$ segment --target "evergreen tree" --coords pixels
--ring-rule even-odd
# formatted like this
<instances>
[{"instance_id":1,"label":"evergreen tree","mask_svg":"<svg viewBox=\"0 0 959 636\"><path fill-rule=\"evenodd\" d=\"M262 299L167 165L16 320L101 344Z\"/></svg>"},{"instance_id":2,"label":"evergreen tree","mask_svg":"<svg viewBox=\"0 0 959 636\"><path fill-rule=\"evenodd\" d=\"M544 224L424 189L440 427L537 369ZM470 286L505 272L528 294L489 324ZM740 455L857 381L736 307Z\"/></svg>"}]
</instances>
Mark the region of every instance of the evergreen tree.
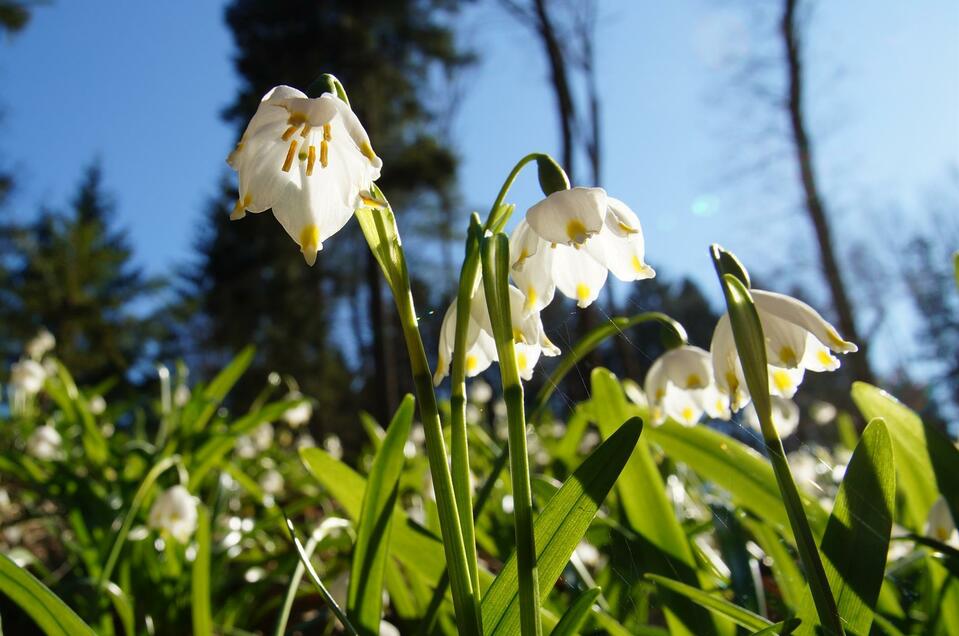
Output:
<instances>
[{"instance_id":1,"label":"evergreen tree","mask_svg":"<svg viewBox=\"0 0 959 636\"><path fill-rule=\"evenodd\" d=\"M343 83L385 166L379 184L399 211L401 230L410 233L425 226L434 228L452 204L456 159L435 136L437 112L431 109L430 81L436 71L448 73L468 60L455 46L451 29L441 20L459 4L454 0L335 0L319 3L302 0L233 0L225 14L237 45L236 68L242 81L238 95L223 115L240 136L263 94L276 84L288 84L305 90L321 72L334 73ZM237 193L229 184L210 207L209 229L200 239L200 260L188 278L190 293L196 295L205 343L225 357L251 341L258 346L258 376L274 369L295 376L306 393L321 399L332 426L333 413L347 412L352 423L358 397L382 419L395 405L400 388L402 345L376 268L357 228L351 224L326 245L314 268L307 268L289 238L269 214L251 215L238 224L227 221ZM359 371L358 381L350 382L347 363Z\"/></svg>"},{"instance_id":2,"label":"evergreen tree","mask_svg":"<svg viewBox=\"0 0 959 636\"><path fill-rule=\"evenodd\" d=\"M68 214L43 209L34 221L20 225L6 225L0 233L0 245L5 256L3 288L0 292L0 322L5 328L0 345L7 360L19 356L24 342L44 326L57 337L57 355L82 382L96 382L112 376L121 376L139 360L149 333L146 321L134 315L134 307L158 287L158 283L147 279L131 261L132 254L125 233L111 227L113 205L103 190L101 170L94 164L86 171Z\"/></svg>"}]
</instances>

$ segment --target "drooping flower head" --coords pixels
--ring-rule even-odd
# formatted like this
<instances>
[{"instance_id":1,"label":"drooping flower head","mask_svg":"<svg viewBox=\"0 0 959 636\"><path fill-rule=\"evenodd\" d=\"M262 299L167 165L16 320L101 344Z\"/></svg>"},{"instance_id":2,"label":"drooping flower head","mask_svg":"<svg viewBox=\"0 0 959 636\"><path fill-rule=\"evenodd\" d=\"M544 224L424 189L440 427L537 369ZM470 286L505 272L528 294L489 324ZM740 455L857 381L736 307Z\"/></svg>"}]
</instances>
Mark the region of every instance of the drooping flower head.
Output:
<instances>
[{"instance_id":1,"label":"drooping flower head","mask_svg":"<svg viewBox=\"0 0 959 636\"><path fill-rule=\"evenodd\" d=\"M729 419L728 399L719 392L715 386L709 353L698 347L685 345L667 351L654 362L647 374L645 382L645 393L650 406L652 422L659 424L669 417L687 426L697 424L704 412L712 417Z\"/></svg>"},{"instance_id":2,"label":"drooping flower head","mask_svg":"<svg viewBox=\"0 0 959 636\"><path fill-rule=\"evenodd\" d=\"M836 370L839 366L839 359L832 353L846 353L858 351L857 345L841 338L836 329L808 304L786 295L754 289L751 293L763 329L769 373L770 395L792 398L807 371L819 372ZM717 387L730 398L732 409L739 410L748 402L749 397L728 314L724 314L717 323L710 346Z\"/></svg>"},{"instance_id":3,"label":"drooping flower head","mask_svg":"<svg viewBox=\"0 0 959 636\"><path fill-rule=\"evenodd\" d=\"M656 273L645 262L645 244L639 219L625 203L608 196L602 188L578 188L556 191L532 207L515 229L510 240L511 276L527 299L527 310L540 310L550 303L557 289L584 309L597 298L610 272L620 280L627 282L653 277Z\"/></svg>"},{"instance_id":4,"label":"drooping flower head","mask_svg":"<svg viewBox=\"0 0 959 636\"><path fill-rule=\"evenodd\" d=\"M186 543L190 538L196 529L198 516L197 501L183 485L176 485L160 494L151 508L148 519L148 524L151 528L169 533L174 539L181 543Z\"/></svg>"},{"instance_id":5,"label":"drooping flower head","mask_svg":"<svg viewBox=\"0 0 959 636\"><path fill-rule=\"evenodd\" d=\"M272 208L275 216L301 250L308 264L312 265L324 241L344 226L379 176L382 162L374 153L368 136L358 119L346 103L330 92L313 99L290 86L277 86L265 95L236 148L227 161L239 174L239 197L230 219L242 219L246 212L259 213Z\"/></svg>"}]
</instances>

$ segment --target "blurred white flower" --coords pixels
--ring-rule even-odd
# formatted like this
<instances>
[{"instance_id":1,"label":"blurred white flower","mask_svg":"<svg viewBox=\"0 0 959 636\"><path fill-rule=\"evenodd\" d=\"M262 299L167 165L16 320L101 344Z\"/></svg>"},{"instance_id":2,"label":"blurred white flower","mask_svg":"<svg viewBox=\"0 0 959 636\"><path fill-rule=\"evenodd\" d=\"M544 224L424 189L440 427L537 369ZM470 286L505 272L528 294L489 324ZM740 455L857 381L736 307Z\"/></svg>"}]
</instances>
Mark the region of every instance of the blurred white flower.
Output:
<instances>
[{"instance_id":1,"label":"blurred white flower","mask_svg":"<svg viewBox=\"0 0 959 636\"><path fill-rule=\"evenodd\" d=\"M381 620L379 631L379 636L400 636L401 632L398 628L385 620Z\"/></svg>"},{"instance_id":2,"label":"blurred white flower","mask_svg":"<svg viewBox=\"0 0 959 636\"><path fill-rule=\"evenodd\" d=\"M669 417L687 426L695 425L706 411L711 417L729 419L728 401L715 387L709 353L698 347L685 345L667 351L654 362L646 376L645 393L651 405L651 417L654 423L659 424Z\"/></svg>"},{"instance_id":3,"label":"blurred white flower","mask_svg":"<svg viewBox=\"0 0 959 636\"><path fill-rule=\"evenodd\" d=\"M786 438L794 432L799 424L800 414L798 406L791 400L777 396L771 396L771 409L772 421L781 438ZM761 430L760 422L753 403L749 403L742 411L745 423L757 430Z\"/></svg>"},{"instance_id":4,"label":"blurred white flower","mask_svg":"<svg viewBox=\"0 0 959 636\"><path fill-rule=\"evenodd\" d=\"M303 433L296 439L295 446L297 450L305 448L313 448L317 446L316 441L313 436L308 433Z\"/></svg>"},{"instance_id":5,"label":"blurred white flower","mask_svg":"<svg viewBox=\"0 0 959 636\"><path fill-rule=\"evenodd\" d=\"M95 415L99 415L103 413L106 409L107 404L104 398L100 395L96 395L91 397L89 401L89 407L91 414Z\"/></svg>"},{"instance_id":6,"label":"blurred white flower","mask_svg":"<svg viewBox=\"0 0 959 636\"><path fill-rule=\"evenodd\" d=\"M51 425L47 424L39 427L34 430L27 440L26 445L26 450L28 454L37 459L45 461L50 461L59 458L61 454L62 438L58 431Z\"/></svg>"},{"instance_id":7,"label":"blurred white flower","mask_svg":"<svg viewBox=\"0 0 959 636\"><path fill-rule=\"evenodd\" d=\"M271 469L264 472L260 477L259 484L264 493L271 496L275 496L283 492L284 484L284 479L280 473L275 469Z\"/></svg>"},{"instance_id":8,"label":"blurred white flower","mask_svg":"<svg viewBox=\"0 0 959 636\"><path fill-rule=\"evenodd\" d=\"M282 415L285 422L292 428L298 428L308 422L312 416L313 410L312 404L307 399L295 406L289 409ZM298 392L294 391L287 395L286 400L292 400L301 399L303 396Z\"/></svg>"},{"instance_id":9,"label":"blurred white flower","mask_svg":"<svg viewBox=\"0 0 959 636\"><path fill-rule=\"evenodd\" d=\"M930 509L924 531L925 535L936 540L953 546L959 548L959 535L948 504L944 497L940 495L933 504Z\"/></svg>"},{"instance_id":10,"label":"blurred white flower","mask_svg":"<svg viewBox=\"0 0 959 636\"><path fill-rule=\"evenodd\" d=\"M635 405L645 409L649 408L649 404L648 399L644 391L637 382L631 379L627 378L622 381L624 392L627 398Z\"/></svg>"},{"instance_id":11,"label":"blurred white flower","mask_svg":"<svg viewBox=\"0 0 959 636\"><path fill-rule=\"evenodd\" d=\"M476 405L472 403L467 403L465 410L465 418L467 423L474 424L478 424L481 420L482 412Z\"/></svg>"},{"instance_id":12,"label":"blurred white flower","mask_svg":"<svg viewBox=\"0 0 959 636\"><path fill-rule=\"evenodd\" d=\"M512 514L514 510L514 500L513 495L507 494L502 497L501 503L501 507L504 513L508 514Z\"/></svg>"},{"instance_id":13,"label":"blurred white flower","mask_svg":"<svg viewBox=\"0 0 959 636\"><path fill-rule=\"evenodd\" d=\"M10 385L14 387L17 391L27 395L34 395L42 389L47 376L43 366L34 360L30 359L22 359L11 366L10 379Z\"/></svg>"},{"instance_id":14,"label":"blurred white flower","mask_svg":"<svg viewBox=\"0 0 959 636\"><path fill-rule=\"evenodd\" d=\"M258 451L264 451L269 449L273 442L274 436L274 428L268 421L253 430L250 436L255 446Z\"/></svg>"},{"instance_id":15,"label":"blurred white flower","mask_svg":"<svg viewBox=\"0 0 959 636\"><path fill-rule=\"evenodd\" d=\"M272 208L274 215L301 250L307 263L313 265L324 241L343 227L368 194L374 181L379 178L382 162L374 153L367 133L349 106L335 95L327 92L317 98L310 98L304 93L288 86L277 86L265 95L236 148L227 161L239 174L239 198L230 219L244 218L246 212L259 213Z\"/></svg>"},{"instance_id":16,"label":"blurred white flower","mask_svg":"<svg viewBox=\"0 0 959 636\"><path fill-rule=\"evenodd\" d=\"M599 564L600 554L596 547L584 540L577 545L575 552L576 555L585 566L592 568Z\"/></svg>"},{"instance_id":17,"label":"blurred white flower","mask_svg":"<svg viewBox=\"0 0 959 636\"><path fill-rule=\"evenodd\" d=\"M148 524L150 528L167 533L182 544L188 541L196 529L198 514L198 502L183 485L176 485L161 493L155 501L148 515Z\"/></svg>"},{"instance_id":18,"label":"blurred white flower","mask_svg":"<svg viewBox=\"0 0 959 636\"><path fill-rule=\"evenodd\" d=\"M491 386L488 383L481 379L476 379L471 382L469 388L469 400L477 404L484 405L488 403L492 399L493 393Z\"/></svg>"},{"instance_id":19,"label":"blurred white flower","mask_svg":"<svg viewBox=\"0 0 959 636\"><path fill-rule=\"evenodd\" d=\"M257 452L256 445L250 435L242 435L237 437L234 445L234 449L238 457L245 459L250 459L256 456Z\"/></svg>"},{"instance_id":20,"label":"blurred white flower","mask_svg":"<svg viewBox=\"0 0 959 636\"><path fill-rule=\"evenodd\" d=\"M817 400L810 405L809 410L810 418L819 425L823 425L831 423L837 416L837 409L833 404L826 402Z\"/></svg>"},{"instance_id":21,"label":"blurred white flower","mask_svg":"<svg viewBox=\"0 0 959 636\"><path fill-rule=\"evenodd\" d=\"M44 355L50 351L55 347L56 341L52 333L45 329L41 329L26 345L25 350L28 356L32 359L38 361L42 359Z\"/></svg>"},{"instance_id":22,"label":"blurred white flower","mask_svg":"<svg viewBox=\"0 0 959 636\"><path fill-rule=\"evenodd\" d=\"M343 447L340 438L334 434L329 434L323 441L324 449L336 460L342 459L343 453Z\"/></svg>"},{"instance_id":23,"label":"blurred white flower","mask_svg":"<svg viewBox=\"0 0 959 636\"><path fill-rule=\"evenodd\" d=\"M178 384L174 390L173 401L176 407L181 408L185 406L189 401L191 397L191 390L186 384Z\"/></svg>"},{"instance_id":24,"label":"blurred white flower","mask_svg":"<svg viewBox=\"0 0 959 636\"><path fill-rule=\"evenodd\" d=\"M620 280L627 282L655 277L655 271L645 263L645 243L639 219L624 202L606 195L601 188L576 188L555 192L532 207L515 229L510 240L510 257L512 278L526 298L528 310L540 310L551 302L556 289L585 309L597 298L610 272Z\"/></svg>"},{"instance_id":25,"label":"blurred white flower","mask_svg":"<svg viewBox=\"0 0 959 636\"><path fill-rule=\"evenodd\" d=\"M846 353L859 350L855 344L842 339L834 327L809 305L786 295L754 289L751 293L761 322L766 342L766 354L769 367L770 394L790 399L795 393L806 370L816 372L836 370L840 362L831 352ZM728 314L722 316L716 326L710 346L717 386L730 400L732 410L737 411L747 403L749 398Z\"/></svg>"}]
</instances>

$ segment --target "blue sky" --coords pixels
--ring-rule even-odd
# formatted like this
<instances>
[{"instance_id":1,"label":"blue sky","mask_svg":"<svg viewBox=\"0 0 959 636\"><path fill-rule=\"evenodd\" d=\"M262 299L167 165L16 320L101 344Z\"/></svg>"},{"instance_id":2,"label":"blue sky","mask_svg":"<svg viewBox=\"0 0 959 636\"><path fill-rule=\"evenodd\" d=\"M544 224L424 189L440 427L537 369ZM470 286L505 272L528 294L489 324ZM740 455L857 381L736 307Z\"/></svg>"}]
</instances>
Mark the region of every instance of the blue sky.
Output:
<instances>
[{"instance_id":1,"label":"blue sky","mask_svg":"<svg viewBox=\"0 0 959 636\"><path fill-rule=\"evenodd\" d=\"M97 2L56 2L37 10L26 32L0 43L0 159L16 175L18 189L7 213L28 214L39 205L65 205L85 165L99 157L118 207L120 224L129 230L140 263L153 273L167 273L189 257L204 207L224 169L234 132L220 122L219 113L235 91L231 37L223 22L223 2L101 0ZM779 54L778 42L758 29L739 3L700 0L666 3L601 0L598 57L604 114L605 188L634 207L644 223L650 262L671 275L688 274L714 287L705 248L715 240L736 251L755 270L771 274L811 264L812 231L799 213L792 167L786 162L743 176L734 169L760 157L760 149L776 143L775 131L756 146L764 122L781 123L765 108L742 114L750 97L729 77L740 61L765 52ZM836 208L840 236L856 233L871 240L874 210L900 203L907 214L894 231L918 221L919 202L959 161L959 5L950 0L911 2L820 2L813 13L809 35L809 102L824 188ZM465 43L477 49L482 61L472 72L451 133L462 160L461 185L466 206L485 210L515 159L532 150L558 151L558 136L545 64L537 44L510 18L481 1L456 23ZM532 173L514 192L520 208L536 200Z\"/></svg>"}]
</instances>

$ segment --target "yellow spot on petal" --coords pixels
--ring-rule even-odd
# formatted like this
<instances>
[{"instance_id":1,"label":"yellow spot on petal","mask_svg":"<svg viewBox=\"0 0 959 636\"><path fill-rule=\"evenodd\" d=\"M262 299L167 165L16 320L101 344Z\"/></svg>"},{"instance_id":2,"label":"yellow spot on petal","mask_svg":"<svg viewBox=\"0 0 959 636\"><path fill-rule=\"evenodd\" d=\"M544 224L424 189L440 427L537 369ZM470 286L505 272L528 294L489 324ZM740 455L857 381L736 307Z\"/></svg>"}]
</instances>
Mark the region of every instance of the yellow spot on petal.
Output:
<instances>
[{"instance_id":1,"label":"yellow spot on petal","mask_svg":"<svg viewBox=\"0 0 959 636\"><path fill-rule=\"evenodd\" d=\"M566 229L567 235L574 244L582 244L587 240L588 236L586 227L579 219L573 219L568 222Z\"/></svg>"},{"instance_id":2,"label":"yellow spot on petal","mask_svg":"<svg viewBox=\"0 0 959 636\"><path fill-rule=\"evenodd\" d=\"M467 355L465 361L465 368L468 373L473 371L477 368L478 364L478 358L474 355Z\"/></svg>"},{"instance_id":3,"label":"yellow spot on petal","mask_svg":"<svg viewBox=\"0 0 959 636\"><path fill-rule=\"evenodd\" d=\"M588 301L591 295L591 290L589 286L584 283L579 283L576 287L576 293L577 299L580 303L584 303Z\"/></svg>"},{"instance_id":4,"label":"yellow spot on petal","mask_svg":"<svg viewBox=\"0 0 959 636\"><path fill-rule=\"evenodd\" d=\"M250 194L248 193L240 199L238 199L229 218L232 220L242 219L245 215L245 210L251 204L252 198Z\"/></svg>"},{"instance_id":5,"label":"yellow spot on petal","mask_svg":"<svg viewBox=\"0 0 959 636\"><path fill-rule=\"evenodd\" d=\"M658 401L662 400L665 396L665 389L663 388L658 388L655 392L655 400Z\"/></svg>"},{"instance_id":6,"label":"yellow spot on petal","mask_svg":"<svg viewBox=\"0 0 959 636\"><path fill-rule=\"evenodd\" d=\"M829 352L823 349L820 349L817 354L817 357L820 363L825 366L832 366L835 362L833 358L829 353Z\"/></svg>"},{"instance_id":7,"label":"yellow spot on petal","mask_svg":"<svg viewBox=\"0 0 959 636\"><path fill-rule=\"evenodd\" d=\"M634 254L631 260L631 264L634 270L638 274L643 273L648 267L642 262L638 256Z\"/></svg>"},{"instance_id":8,"label":"yellow spot on petal","mask_svg":"<svg viewBox=\"0 0 959 636\"><path fill-rule=\"evenodd\" d=\"M517 364L520 370L526 369L528 364L528 360L524 352L517 354Z\"/></svg>"},{"instance_id":9,"label":"yellow spot on petal","mask_svg":"<svg viewBox=\"0 0 959 636\"><path fill-rule=\"evenodd\" d=\"M308 121L308 118L306 114L302 112L295 111L291 112L288 118L288 124L297 128Z\"/></svg>"},{"instance_id":10,"label":"yellow spot on petal","mask_svg":"<svg viewBox=\"0 0 959 636\"><path fill-rule=\"evenodd\" d=\"M717 413L721 413L725 410L724 407L723 401L721 399L717 399L715 405L715 409Z\"/></svg>"},{"instance_id":11,"label":"yellow spot on petal","mask_svg":"<svg viewBox=\"0 0 959 636\"><path fill-rule=\"evenodd\" d=\"M291 140L288 152L282 168L283 172L289 172L291 168L295 155L296 157L297 140Z\"/></svg>"},{"instance_id":12,"label":"yellow spot on petal","mask_svg":"<svg viewBox=\"0 0 959 636\"><path fill-rule=\"evenodd\" d=\"M681 414L682 419L687 423L692 423L693 421L694 413L692 408L687 406L682 409Z\"/></svg>"},{"instance_id":13,"label":"yellow spot on petal","mask_svg":"<svg viewBox=\"0 0 959 636\"><path fill-rule=\"evenodd\" d=\"M783 364L788 367L794 367L798 365L798 358L796 353L790 346L783 346L779 352L779 357Z\"/></svg>"},{"instance_id":14,"label":"yellow spot on petal","mask_svg":"<svg viewBox=\"0 0 959 636\"><path fill-rule=\"evenodd\" d=\"M727 371L725 376L729 389L731 395L735 396L739 388L739 381L737 376L734 371Z\"/></svg>"},{"instance_id":15,"label":"yellow spot on petal","mask_svg":"<svg viewBox=\"0 0 959 636\"><path fill-rule=\"evenodd\" d=\"M312 175L316 159L315 145L310 145L308 152L307 164L307 168L306 173L308 177Z\"/></svg>"},{"instance_id":16,"label":"yellow spot on petal","mask_svg":"<svg viewBox=\"0 0 959 636\"><path fill-rule=\"evenodd\" d=\"M697 389L704 388L705 384L698 374L692 373L687 377L686 382L686 389Z\"/></svg>"},{"instance_id":17,"label":"yellow spot on petal","mask_svg":"<svg viewBox=\"0 0 959 636\"><path fill-rule=\"evenodd\" d=\"M625 234L630 235L628 234L638 233L639 230L628 225L620 221L618 223L619 227Z\"/></svg>"},{"instance_id":18,"label":"yellow spot on petal","mask_svg":"<svg viewBox=\"0 0 959 636\"><path fill-rule=\"evenodd\" d=\"M320 244L319 237L319 230L316 224L309 224L300 232L300 242L301 250L308 264L313 265L316 259L316 255L319 249Z\"/></svg>"},{"instance_id":19,"label":"yellow spot on petal","mask_svg":"<svg viewBox=\"0 0 959 636\"><path fill-rule=\"evenodd\" d=\"M947 528L941 526L935 527L934 533L936 537L939 541L944 543L948 541L950 533Z\"/></svg>"},{"instance_id":20,"label":"yellow spot on petal","mask_svg":"<svg viewBox=\"0 0 959 636\"><path fill-rule=\"evenodd\" d=\"M328 142L325 140L321 141L320 160L321 166L325 168L328 166Z\"/></svg>"},{"instance_id":21,"label":"yellow spot on petal","mask_svg":"<svg viewBox=\"0 0 959 636\"><path fill-rule=\"evenodd\" d=\"M376 156L369 142L364 142L360 148L361 153L371 162L375 161L377 157Z\"/></svg>"},{"instance_id":22,"label":"yellow spot on petal","mask_svg":"<svg viewBox=\"0 0 959 636\"><path fill-rule=\"evenodd\" d=\"M521 330L514 328L513 331L513 338L515 342L520 343L526 343L526 339Z\"/></svg>"},{"instance_id":23,"label":"yellow spot on petal","mask_svg":"<svg viewBox=\"0 0 959 636\"><path fill-rule=\"evenodd\" d=\"M846 350L848 344L840 337L838 333L833 330L829 330L828 334L828 338L830 347L834 350L841 351Z\"/></svg>"},{"instance_id":24,"label":"yellow spot on petal","mask_svg":"<svg viewBox=\"0 0 959 636\"><path fill-rule=\"evenodd\" d=\"M774 383L778 390L782 392L787 391L793 387L792 379L786 370L777 370L772 373Z\"/></svg>"},{"instance_id":25,"label":"yellow spot on petal","mask_svg":"<svg viewBox=\"0 0 959 636\"><path fill-rule=\"evenodd\" d=\"M532 285L527 288L526 301L524 307L525 312L531 311L535 304L537 300L537 294L535 289Z\"/></svg>"}]
</instances>

